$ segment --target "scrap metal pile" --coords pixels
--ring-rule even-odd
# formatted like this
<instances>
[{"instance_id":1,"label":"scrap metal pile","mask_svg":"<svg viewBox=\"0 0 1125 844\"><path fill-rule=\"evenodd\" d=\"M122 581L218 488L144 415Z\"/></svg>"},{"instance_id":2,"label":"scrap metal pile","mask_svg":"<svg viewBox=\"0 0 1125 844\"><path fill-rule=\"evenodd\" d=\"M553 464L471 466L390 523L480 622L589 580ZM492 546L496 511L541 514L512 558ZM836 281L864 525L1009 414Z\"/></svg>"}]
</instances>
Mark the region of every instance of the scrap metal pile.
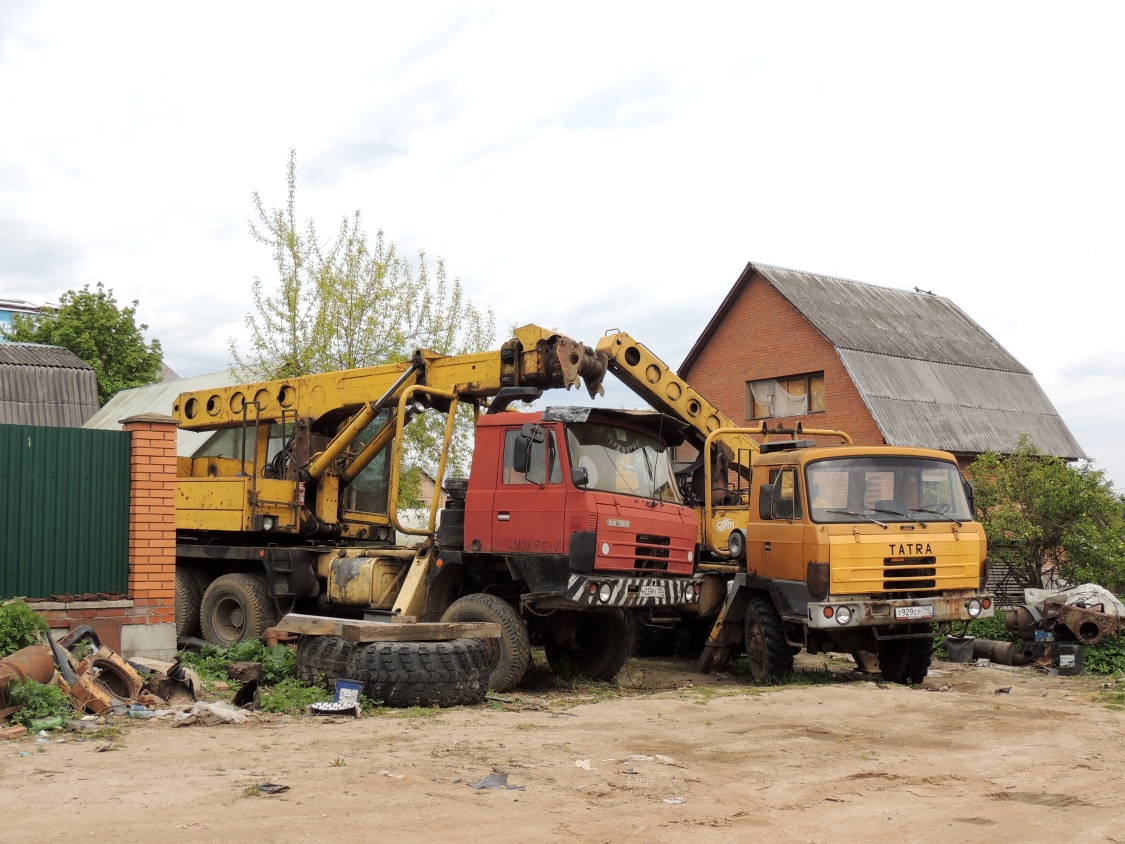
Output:
<instances>
[{"instance_id":1,"label":"scrap metal pile","mask_svg":"<svg viewBox=\"0 0 1125 844\"><path fill-rule=\"evenodd\" d=\"M133 707L165 706L195 702L199 686L199 678L177 660L172 663L126 660L113 650L103 645L91 628L83 625L57 642L48 637L48 643L25 647L0 660L0 721L15 714L20 708L8 704L8 688L14 682L23 683L33 681L44 684L55 682L72 700L76 709L95 715L127 711Z\"/></svg>"}]
</instances>

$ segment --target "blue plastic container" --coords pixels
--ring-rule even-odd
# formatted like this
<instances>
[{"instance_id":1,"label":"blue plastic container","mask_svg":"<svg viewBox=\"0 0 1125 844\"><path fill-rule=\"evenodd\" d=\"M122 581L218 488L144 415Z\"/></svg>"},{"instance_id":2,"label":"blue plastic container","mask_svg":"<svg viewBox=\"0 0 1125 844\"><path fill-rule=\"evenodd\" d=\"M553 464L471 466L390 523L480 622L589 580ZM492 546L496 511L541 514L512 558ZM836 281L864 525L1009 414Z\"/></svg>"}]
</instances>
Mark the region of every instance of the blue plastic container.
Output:
<instances>
[{"instance_id":1,"label":"blue plastic container","mask_svg":"<svg viewBox=\"0 0 1125 844\"><path fill-rule=\"evenodd\" d=\"M362 682L349 679L337 679L335 682L335 698L336 702L352 705L359 703L359 696L362 689Z\"/></svg>"}]
</instances>

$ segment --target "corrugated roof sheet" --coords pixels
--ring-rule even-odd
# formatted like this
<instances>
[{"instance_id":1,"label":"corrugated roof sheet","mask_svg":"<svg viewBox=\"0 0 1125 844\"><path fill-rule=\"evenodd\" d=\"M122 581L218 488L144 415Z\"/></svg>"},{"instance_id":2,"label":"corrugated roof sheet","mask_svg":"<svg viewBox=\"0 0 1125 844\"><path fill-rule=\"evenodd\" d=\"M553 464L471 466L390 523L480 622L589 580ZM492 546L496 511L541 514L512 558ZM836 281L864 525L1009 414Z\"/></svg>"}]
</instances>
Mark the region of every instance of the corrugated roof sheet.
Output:
<instances>
[{"instance_id":1,"label":"corrugated roof sheet","mask_svg":"<svg viewBox=\"0 0 1125 844\"><path fill-rule=\"evenodd\" d=\"M54 427L79 427L99 410L96 374L91 367L67 349L42 345L0 342L0 424L15 424Z\"/></svg>"},{"instance_id":2,"label":"corrugated roof sheet","mask_svg":"<svg viewBox=\"0 0 1125 844\"><path fill-rule=\"evenodd\" d=\"M1087 457L1031 373L1014 372L895 357L881 354L840 349L838 353L889 445L937 448L966 455L989 451L1008 453L1014 449L1021 434L1026 432L1041 451L1068 459Z\"/></svg>"},{"instance_id":3,"label":"corrugated roof sheet","mask_svg":"<svg viewBox=\"0 0 1125 844\"><path fill-rule=\"evenodd\" d=\"M121 428L121 420L147 413L156 413L171 417L174 403L180 393L212 387L228 386L239 382L227 371L223 371L136 388L119 392L99 411L87 421L84 427L113 430ZM177 451L181 456L191 456L214 436L216 432L200 432L180 430L178 434Z\"/></svg>"},{"instance_id":4,"label":"corrugated roof sheet","mask_svg":"<svg viewBox=\"0 0 1125 844\"><path fill-rule=\"evenodd\" d=\"M757 264L753 267L765 278L838 348L952 364L1030 374L1028 370L1013 357L989 334L946 297L895 289Z\"/></svg>"}]
</instances>

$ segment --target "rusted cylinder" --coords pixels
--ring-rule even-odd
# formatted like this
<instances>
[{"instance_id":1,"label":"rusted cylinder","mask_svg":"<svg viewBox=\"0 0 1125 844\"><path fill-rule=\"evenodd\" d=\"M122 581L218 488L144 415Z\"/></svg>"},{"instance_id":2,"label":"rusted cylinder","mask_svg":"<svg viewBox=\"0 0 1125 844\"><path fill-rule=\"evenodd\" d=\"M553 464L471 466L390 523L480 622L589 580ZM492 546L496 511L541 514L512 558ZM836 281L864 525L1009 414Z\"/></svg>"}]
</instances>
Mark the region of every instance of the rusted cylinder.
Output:
<instances>
[{"instance_id":1,"label":"rusted cylinder","mask_svg":"<svg viewBox=\"0 0 1125 844\"><path fill-rule=\"evenodd\" d=\"M0 699L6 700L6 692L10 683L14 681L24 682L31 680L45 684L50 682L54 675L55 665L51 649L40 645L34 645L19 650L0 660Z\"/></svg>"},{"instance_id":2,"label":"rusted cylinder","mask_svg":"<svg viewBox=\"0 0 1125 844\"><path fill-rule=\"evenodd\" d=\"M986 658L998 664L1015 666L1029 664L1032 660L1030 656L1025 654L1020 645L1010 642L976 639L973 643L973 657L978 658Z\"/></svg>"}]
</instances>

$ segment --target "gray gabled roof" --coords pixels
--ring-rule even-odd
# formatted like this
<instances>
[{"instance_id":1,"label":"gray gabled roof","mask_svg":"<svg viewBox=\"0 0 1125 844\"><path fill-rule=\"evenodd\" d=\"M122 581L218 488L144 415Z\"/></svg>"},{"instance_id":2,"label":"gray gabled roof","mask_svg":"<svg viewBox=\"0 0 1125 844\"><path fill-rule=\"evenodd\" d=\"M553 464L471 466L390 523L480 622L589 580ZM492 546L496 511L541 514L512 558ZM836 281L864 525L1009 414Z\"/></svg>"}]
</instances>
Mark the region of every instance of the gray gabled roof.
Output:
<instances>
[{"instance_id":1,"label":"gray gabled roof","mask_svg":"<svg viewBox=\"0 0 1125 844\"><path fill-rule=\"evenodd\" d=\"M750 262L680 367L681 374L689 369L740 293L755 275L767 281L834 346L888 444L938 448L960 454L1013 451L1021 433L1027 433L1040 451L1068 459L1087 457L1029 370L949 299L921 291L911 292Z\"/></svg>"},{"instance_id":2,"label":"gray gabled roof","mask_svg":"<svg viewBox=\"0 0 1125 844\"><path fill-rule=\"evenodd\" d=\"M122 391L113 396L101 410L86 422L83 427L112 430L120 429L122 420L147 413L154 413L172 417L173 406L180 393L208 388L228 386L239 382L227 371L175 380ZM214 436L216 432L179 430L178 434L177 453L182 456L191 456Z\"/></svg>"},{"instance_id":3,"label":"gray gabled roof","mask_svg":"<svg viewBox=\"0 0 1125 844\"><path fill-rule=\"evenodd\" d=\"M5 342L0 342L0 424L13 424L58 427L79 427L99 409L96 375L92 367L65 348L36 344Z\"/></svg>"}]
</instances>

